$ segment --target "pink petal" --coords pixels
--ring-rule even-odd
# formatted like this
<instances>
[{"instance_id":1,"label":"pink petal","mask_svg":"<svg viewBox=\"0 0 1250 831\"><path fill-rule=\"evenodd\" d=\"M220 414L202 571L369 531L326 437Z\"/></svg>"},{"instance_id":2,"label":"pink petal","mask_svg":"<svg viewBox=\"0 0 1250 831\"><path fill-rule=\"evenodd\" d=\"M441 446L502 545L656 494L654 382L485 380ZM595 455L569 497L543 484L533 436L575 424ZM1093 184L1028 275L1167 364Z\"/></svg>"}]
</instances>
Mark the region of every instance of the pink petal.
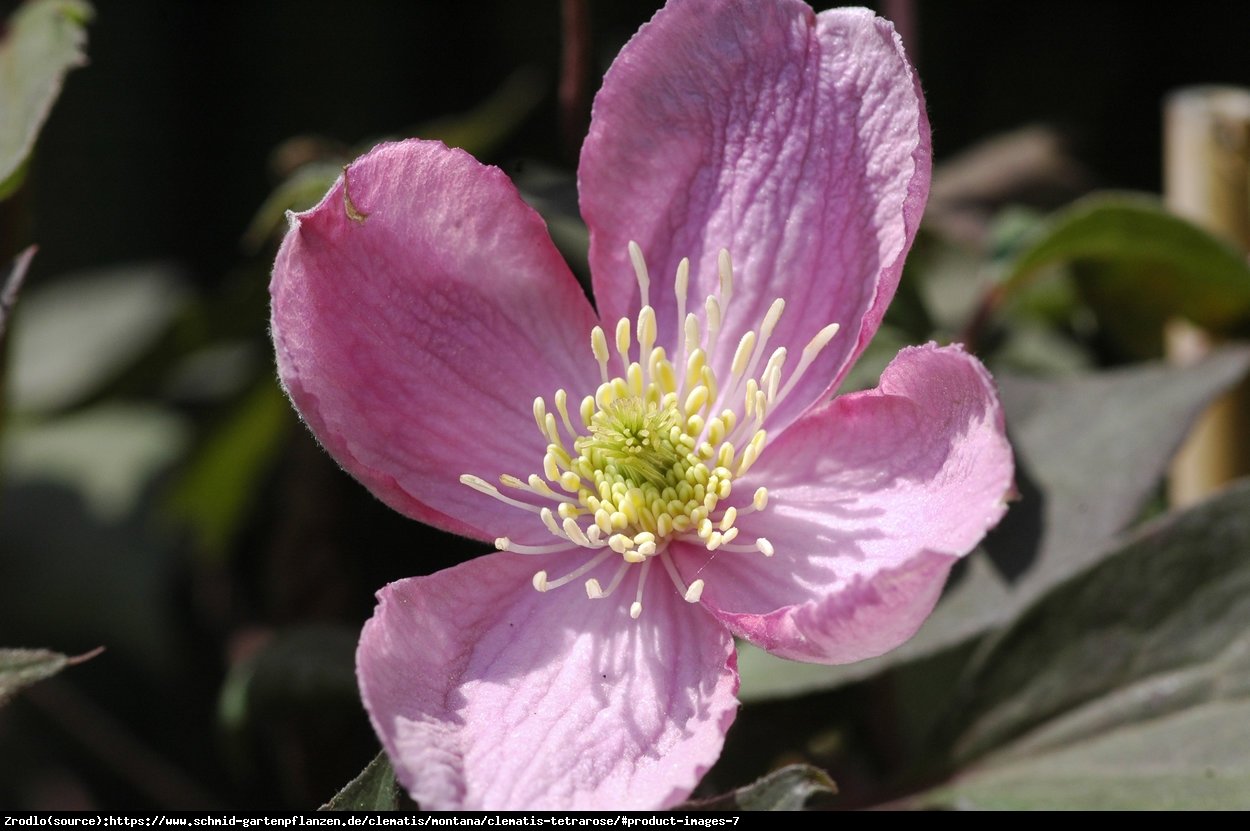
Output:
<instances>
[{"instance_id":1,"label":"pink petal","mask_svg":"<svg viewBox=\"0 0 1250 831\"><path fill-rule=\"evenodd\" d=\"M504 173L435 142L410 141L380 145L346 170L350 201L363 220L350 217L342 177L317 207L295 216L276 260L271 286L273 334L280 378L304 420L334 459L384 501L409 516L466 535L489 539L538 524L524 511L508 509L457 481L466 472L494 481L503 471L523 477L540 470L546 441L533 422L533 398L552 395L558 387L593 388L598 372L588 345L595 314L551 242L542 219L523 203Z\"/></svg>"},{"instance_id":2,"label":"pink petal","mask_svg":"<svg viewBox=\"0 0 1250 831\"><path fill-rule=\"evenodd\" d=\"M627 241L638 241L652 270L651 302L656 308L662 338L676 331L672 277L682 256L692 259L691 306L697 310L716 284L716 260L721 247L730 250L738 279L715 367L723 371L742 332L759 324L773 298L784 297L789 305L771 345L787 345L792 368L807 341L830 322L843 328L770 423L778 429L833 387L874 333L896 286L927 195L930 171L929 129L920 89L890 23L862 9L836 9L816 15L800 0L673 0L628 43L614 63L595 102L592 125L580 159L581 208L591 231L591 260L597 306L606 321L631 312L639 303L627 254Z\"/></svg>"},{"instance_id":3,"label":"pink petal","mask_svg":"<svg viewBox=\"0 0 1250 831\"><path fill-rule=\"evenodd\" d=\"M882 375L879 389L842 397L803 416L767 449L741 485L748 494L761 484L768 487L771 499L765 511L740 517L742 538L767 537L777 552L770 560L758 554L723 554L708 561L706 552L683 551L682 566L689 580L699 567L706 584L702 600L733 632L784 658L843 664L884 653L910 637L931 611L953 562L972 549L1003 514L1013 478L1013 463L993 382L981 364L959 347L938 348L931 345L903 350Z\"/></svg>"},{"instance_id":4,"label":"pink petal","mask_svg":"<svg viewBox=\"0 0 1250 831\"><path fill-rule=\"evenodd\" d=\"M536 568L573 568L587 555L576 552L546 558L497 553L430 576L398 581L379 592L379 607L363 631L356 659L362 697L401 782L424 809L524 809L659 808L683 801L720 753L725 733L736 714L736 659L731 636L699 607L684 603L665 576L652 569L640 619L632 620L627 613L630 597L588 601L578 582L539 595L529 583Z\"/></svg>"}]
</instances>

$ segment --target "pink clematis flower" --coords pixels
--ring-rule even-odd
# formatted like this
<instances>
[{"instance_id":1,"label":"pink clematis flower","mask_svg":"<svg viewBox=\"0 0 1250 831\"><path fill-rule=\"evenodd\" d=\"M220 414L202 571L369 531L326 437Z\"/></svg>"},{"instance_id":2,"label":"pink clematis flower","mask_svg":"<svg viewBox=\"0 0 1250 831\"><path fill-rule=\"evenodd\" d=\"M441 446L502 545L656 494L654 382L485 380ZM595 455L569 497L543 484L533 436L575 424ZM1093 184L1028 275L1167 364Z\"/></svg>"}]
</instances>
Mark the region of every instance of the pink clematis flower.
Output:
<instances>
[{"instance_id":1,"label":"pink clematis flower","mask_svg":"<svg viewBox=\"0 0 1250 831\"><path fill-rule=\"evenodd\" d=\"M860 8L815 13L799 0L672 0L620 52L598 95L579 170L582 215L590 228L593 308L556 251L541 220L500 171L434 142L383 144L355 162L318 206L294 217L272 274L272 328L281 380L310 429L340 464L386 503L410 517L497 545L500 551L448 570L387 585L361 637L357 659L362 698L401 783L426 808L655 808L683 801L717 757L737 709L734 635L787 658L839 664L878 655L912 636L935 603L949 570L1002 516L1014 469L994 388L985 368L960 348L930 345L901 351L873 390L827 400L879 326L919 221L930 178L929 130L919 86L889 23Z\"/></svg>"}]
</instances>

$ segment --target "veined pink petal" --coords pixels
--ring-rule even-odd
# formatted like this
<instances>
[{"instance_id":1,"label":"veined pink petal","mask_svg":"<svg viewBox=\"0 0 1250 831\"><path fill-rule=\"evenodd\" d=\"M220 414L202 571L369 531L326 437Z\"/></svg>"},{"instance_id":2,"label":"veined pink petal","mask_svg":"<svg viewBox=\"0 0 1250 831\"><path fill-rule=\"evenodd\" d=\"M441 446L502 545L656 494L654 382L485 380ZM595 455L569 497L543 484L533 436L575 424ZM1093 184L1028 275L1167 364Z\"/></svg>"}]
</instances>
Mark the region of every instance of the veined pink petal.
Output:
<instances>
[{"instance_id":1,"label":"veined pink petal","mask_svg":"<svg viewBox=\"0 0 1250 831\"><path fill-rule=\"evenodd\" d=\"M595 314L548 236L543 220L522 202L513 185L499 169L481 165L465 153L434 142L408 141L380 146L351 164L319 206L295 216L277 258L271 282L273 335L280 377L294 404L322 444L341 465L387 503L408 516L478 539L532 531L537 519L523 511L510 509L458 482L460 474L475 474L493 483L502 472L524 477L540 468L546 441L534 423L533 401L571 383L593 389L598 373L588 345Z\"/></svg>"},{"instance_id":2,"label":"veined pink petal","mask_svg":"<svg viewBox=\"0 0 1250 831\"><path fill-rule=\"evenodd\" d=\"M719 754L725 734L736 713L737 672L733 643L727 632L700 608L683 602L664 575L652 572L640 619L632 620L617 596L589 601L578 583L540 594L529 583L537 567L574 567L585 552L539 558L497 553L427 577L398 581L379 592L379 606L363 632L356 657L363 700L401 781L423 809L648 809L675 804L687 796Z\"/></svg>"},{"instance_id":3,"label":"veined pink petal","mask_svg":"<svg viewBox=\"0 0 1250 831\"><path fill-rule=\"evenodd\" d=\"M1004 513L1013 478L1013 461L993 383L981 363L958 347L938 348L931 345L903 350L882 375L879 389L845 396L806 414L770 446L742 483L747 492L760 483L769 487L768 509L738 518L743 537L766 536L777 553L768 560L757 554L720 554L709 561L706 552L683 551L681 561L688 580L697 569L706 583L702 600L733 632L784 658L842 664L882 654L910 637L929 614L953 562L971 550Z\"/></svg>"},{"instance_id":4,"label":"veined pink petal","mask_svg":"<svg viewBox=\"0 0 1250 831\"><path fill-rule=\"evenodd\" d=\"M830 322L843 328L770 421L770 430L782 427L835 385L874 333L893 294L927 196L930 173L929 127L920 89L891 25L863 9L836 9L817 15L801 0L673 0L621 50L598 95L579 170L582 212L591 230L590 254L597 307L606 321L634 312L639 304L626 244L637 240L652 269L652 294L662 339L677 331L671 277L682 257L691 257L692 312L716 286L718 250L730 250L738 277L714 364L720 373L729 362L740 333L757 325L776 296L789 303L771 345L789 347L792 368L806 342Z\"/></svg>"}]
</instances>

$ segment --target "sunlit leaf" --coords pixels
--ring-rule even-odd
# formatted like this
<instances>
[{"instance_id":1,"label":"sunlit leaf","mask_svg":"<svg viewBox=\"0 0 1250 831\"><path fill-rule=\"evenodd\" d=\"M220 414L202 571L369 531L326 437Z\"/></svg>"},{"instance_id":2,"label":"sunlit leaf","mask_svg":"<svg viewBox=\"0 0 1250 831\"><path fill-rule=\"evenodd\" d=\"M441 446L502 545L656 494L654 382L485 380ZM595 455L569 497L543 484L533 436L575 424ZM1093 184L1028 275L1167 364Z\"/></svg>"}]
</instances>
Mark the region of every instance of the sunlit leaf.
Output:
<instances>
[{"instance_id":1,"label":"sunlit leaf","mask_svg":"<svg viewBox=\"0 0 1250 831\"><path fill-rule=\"evenodd\" d=\"M709 799L696 801L681 806L676 810L759 811L802 811L814 797L831 797L838 792L836 785L824 771L809 765L791 765L766 775L754 782L729 793Z\"/></svg>"},{"instance_id":2,"label":"sunlit leaf","mask_svg":"<svg viewBox=\"0 0 1250 831\"><path fill-rule=\"evenodd\" d=\"M396 810L399 806L399 787L385 752L380 752L362 772L319 809L326 811L371 811Z\"/></svg>"},{"instance_id":3,"label":"sunlit leaf","mask_svg":"<svg viewBox=\"0 0 1250 831\"><path fill-rule=\"evenodd\" d=\"M85 63L86 24L92 16L92 8L82 0L31 0L18 9L9 19L0 36L0 129L0 185L11 189L21 166L33 148L37 135L60 91L64 76L68 71Z\"/></svg>"},{"instance_id":4,"label":"sunlit leaf","mask_svg":"<svg viewBox=\"0 0 1250 831\"><path fill-rule=\"evenodd\" d=\"M938 743L951 749L956 761L975 760L976 766L932 798L945 804L991 807L1250 808L1250 482L1244 482L1205 503L1152 524L1088 572L1054 588L1000 635L964 680Z\"/></svg>"},{"instance_id":5,"label":"sunlit leaf","mask_svg":"<svg viewBox=\"0 0 1250 831\"><path fill-rule=\"evenodd\" d=\"M1006 298L1019 293L1050 266L1066 264L1075 266L1076 283L1098 316L1104 329L1137 355L1158 354L1163 321L1178 315L1212 331L1228 332L1250 321L1250 265L1235 247L1167 211L1157 199L1141 195L1101 194L1077 201L1054 217L1009 266L1000 291Z\"/></svg>"},{"instance_id":6,"label":"sunlit leaf","mask_svg":"<svg viewBox=\"0 0 1250 831\"><path fill-rule=\"evenodd\" d=\"M1156 489L1173 454L1204 406L1244 377L1250 369L1250 350L1239 348L1219 352L1199 364L1183 369L1155 364L1058 380L1038 381L999 375L998 379L1017 462L1017 483L1021 496L985 543L985 551L972 554L953 578L944 599L914 639L883 657L841 668L783 662L748 646L741 649L742 697L747 700L794 694L865 678L890 667L936 653L1006 625L1042 592L1105 557L1108 540L1132 523Z\"/></svg>"}]
</instances>

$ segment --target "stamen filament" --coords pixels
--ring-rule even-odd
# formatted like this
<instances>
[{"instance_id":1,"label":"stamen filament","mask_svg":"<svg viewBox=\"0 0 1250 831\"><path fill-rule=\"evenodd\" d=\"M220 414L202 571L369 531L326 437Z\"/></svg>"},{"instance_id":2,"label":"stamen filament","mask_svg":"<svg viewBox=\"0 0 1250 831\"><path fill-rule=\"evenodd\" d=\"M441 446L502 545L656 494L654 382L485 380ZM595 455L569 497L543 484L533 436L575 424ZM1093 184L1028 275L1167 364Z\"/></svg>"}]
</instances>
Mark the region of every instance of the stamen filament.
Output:
<instances>
[{"instance_id":1,"label":"stamen filament","mask_svg":"<svg viewBox=\"0 0 1250 831\"><path fill-rule=\"evenodd\" d=\"M797 384L805 372L837 333L840 327L838 323L832 323L821 329L804 348L799 363L783 388L771 403L774 408L784 401Z\"/></svg>"},{"instance_id":2,"label":"stamen filament","mask_svg":"<svg viewBox=\"0 0 1250 831\"><path fill-rule=\"evenodd\" d=\"M674 287L676 299L676 323L677 329L674 347L680 343L684 344L684 332L683 328L685 324L690 262L688 258L682 258L678 265L676 274ZM685 359L684 349L681 358L683 364Z\"/></svg>"},{"instance_id":3,"label":"stamen filament","mask_svg":"<svg viewBox=\"0 0 1250 831\"><path fill-rule=\"evenodd\" d=\"M601 589L598 579L592 578L588 579L585 584L587 593L590 599L601 599L610 596L617 588L621 583L631 567L631 564L622 562L617 569L609 583L609 587L605 590Z\"/></svg>"},{"instance_id":4,"label":"stamen filament","mask_svg":"<svg viewBox=\"0 0 1250 831\"><path fill-rule=\"evenodd\" d=\"M461 482L510 506L537 513L551 540L545 544L518 543L505 536L495 540L500 550L526 555L569 553L576 547L591 550L572 571L553 581L544 569L533 574L533 588L542 592L582 579L589 599L608 597L632 574L639 581L628 609L631 619L640 617L652 560L659 559L672 584L686 602L699 603L705 586L703 578L684 583L670 541L679 539L710 551L774 554L773 544L765 537L740 542L739 519L768 507L768 488L758 487L749 503L727 506L733 487L766 449L768 416L787 398L839 329L835 323L825 327L808 342L794 371L781 378L788 351L783 345L768 353L769 343L782 318L787 303L775 298L755 328L727 327L734 290L733 264L727 249L717 252L718 287L705 300L703 316L689 312L690 260L679 261L674 279L675 342L659 346L657 312L650 304L650 276L641 248L631 241L628 254L641 292L638 315L619 319L610 333L602 325L591 328L591 351L600 373L594 390L561 388L533 400L533 420L545 439L540 471L525 477L501 474L498 487L473 474L462 475ZM620 558L605 589L596 578L584 578L614 555ZM732 355L716 353L721 336L738 339ZM500 486L518 493L517 500L501 493Z\"/></svg>"},{"instance_id":5,"label":"stamen filament","mask_svg":"<svg viewBox=\"0 0 1250 831\"><path fill-rule=\"evenodd\" d=\"M568 542L539 545L530 545L513 542L507 537L500 537L494 541L496 548L501 551L529 555L538 555L549 554L569 550Z\"/></svg>"},{"instance_id":6,"label":"stamen filament","mask_svg":"<svg viewBox=\"0 0 1250 831\"><path fill-rule=\"evenodd\" d=\"M546 572L538 572L544 576L544 587L537 590L546 591L560 587L579 578L599 565L613 553L606 549L573 571L554 581L546 581ZM537 574L534 578L537 582Z\"/></svg>"},{"instance_id":7,"label":"stamen filament","mask_svg":"<svg viewBox=\"0 0 1250 831\"><path fill-rule=\"evenodd\" d=\"M642 599L647 577L648 576L651 560L647 559L641 566L635 600L631 605L629 613L632 619L636 619L642 614Z\"/></svg>"},{"instance_id":8,"label":"stamen filament","mask_svg":"<svg viewBox=\"0 0 1250 831\"><path fill-rule=\"evenodd\" d=\"M533 513L540 513L541 507L513 499L504 495L494 486L488 483L479 477L469 474L463 474L460 478L461 483L505 503Z\"/></svg>"},{"instance_id":9,"label":"stamen filament","mask_svg":"<svg viewBox=\"0 0 1250 831\"><path fill-rule=\"evenodd\" d=\"M628 244L628 251L640 290L641 306L645 307L649 306L649 273L641 250L637 243L631 240Z\"/></svg>"}]
</instances>

